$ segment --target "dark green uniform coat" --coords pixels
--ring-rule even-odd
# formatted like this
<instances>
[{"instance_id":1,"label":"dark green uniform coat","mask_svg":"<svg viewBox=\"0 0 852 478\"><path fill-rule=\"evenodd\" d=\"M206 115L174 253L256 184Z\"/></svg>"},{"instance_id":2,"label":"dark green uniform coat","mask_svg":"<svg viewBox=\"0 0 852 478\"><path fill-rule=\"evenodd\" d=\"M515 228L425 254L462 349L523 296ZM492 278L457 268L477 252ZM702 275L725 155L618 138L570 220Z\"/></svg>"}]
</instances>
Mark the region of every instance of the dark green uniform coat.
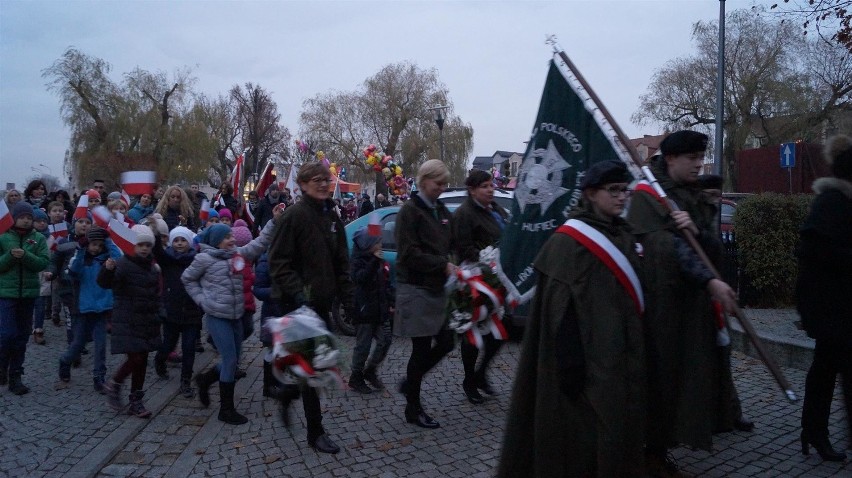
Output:
<instances>
[{"instance_id":1,"label":"dark green uniform coat","mask_svg":"<svg viewBox=\"0 0 852 478\"><path fill-rule=\"evenodd\" d=\"M710 298L705 288L706 282L695 281L676 251L675 240L680 241L673 219L657 198L645 192L638 192L632 197L627 218L644 249L644 261L646 308L646 346L648 357L649 397L648 446L667 448L679 443L710 451L717 404L714 384L718 383L718 362L716 346L716 330ZM698 237L700 242L707 242L711 239L713 217L700 199L700 191L697 187L676 184L665 171L665 164L661 158L651 168L667 195L689 214L701 232Z\"/></svg>"},{"instance_id":2,"label":"dark green uniform coat","mask_svg":"<svg viewBox=\"0 0 852 478\"><path fill-rule=\"evenodd\" d=\"M545 243L534 264L539 277L526 330L512 395L498 477L570 477L589 476L612 477L631 475L640 468L642 457L645 384L643 339L641 321L633 301L610 269L586 248L566 234L555 233ZM630 261L640 275L635 239L622 219L616 217L611 224L580 207L572 216L587 223L606 236Z\"/></svg>"}]
</instances>

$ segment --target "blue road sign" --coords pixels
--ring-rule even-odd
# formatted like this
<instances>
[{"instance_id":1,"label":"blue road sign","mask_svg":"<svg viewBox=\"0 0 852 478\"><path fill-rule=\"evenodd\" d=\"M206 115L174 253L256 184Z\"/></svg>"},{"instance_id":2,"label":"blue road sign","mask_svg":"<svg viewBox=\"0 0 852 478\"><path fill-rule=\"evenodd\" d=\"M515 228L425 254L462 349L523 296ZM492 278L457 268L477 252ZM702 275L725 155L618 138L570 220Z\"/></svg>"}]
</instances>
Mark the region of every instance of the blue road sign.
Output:
<instances>
[{"instance_id":1,"label":"blue road sign","mask_svg":"<svg viewBox=\"0 0 852 478\"><path fill-rule=\"evenodd\" d=\"M780 153L780 166L783 168L791 168L795 167L796 152L795 143L785 143L781 144Z\"/></svg>"}]
</instances>

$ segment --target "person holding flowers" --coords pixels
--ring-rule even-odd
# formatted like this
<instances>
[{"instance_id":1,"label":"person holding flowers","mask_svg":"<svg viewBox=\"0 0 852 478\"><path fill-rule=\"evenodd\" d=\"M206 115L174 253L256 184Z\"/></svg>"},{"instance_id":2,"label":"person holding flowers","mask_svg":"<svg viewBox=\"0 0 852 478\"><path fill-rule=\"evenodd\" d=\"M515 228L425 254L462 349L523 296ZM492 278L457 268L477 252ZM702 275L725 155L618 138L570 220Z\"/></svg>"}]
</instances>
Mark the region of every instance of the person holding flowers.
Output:
<instances>
[{"instance_id":1,"label":"person holding flowers","mask_svg":"<svg viewBox=\"0 0 852 478\"><path fill-rule=\"evenodd\" d=\"M644 308L636 240L626 222L620 217L629 195L628 183L632 178L624 164L618 161L602 161L590 167L581 180L582 200L566 221L545 243L535 261L538 279L517 369L497 477L524 477L613 477L644 476L643 448L646 386L643 325L641 319Z\"/></svg>"},{"instance_id":2,"label":"person holding flowers","mask_svg":"<svg viewBox=\"0 0 852 478\"><path fill-rule=\"evenodd\" d=\"M458 258L462 263L476 263L480 261L480 251L489 246L496 246L506 222L507 215L504 209L493 201L494 187L491 174L480 169L472 169L465 181L469 195L454 213L452 222L456 253ZM474 404L485 403L479 389L491 396L495 393L488 381L486 375L488 365L497 353L503 342L492 334L486 334L482 336L483 357L478 369L476 365L480 349L468 340L461 340L461 356L465 374L463 389L469 401Z\"/></svg>"}]
</instances>

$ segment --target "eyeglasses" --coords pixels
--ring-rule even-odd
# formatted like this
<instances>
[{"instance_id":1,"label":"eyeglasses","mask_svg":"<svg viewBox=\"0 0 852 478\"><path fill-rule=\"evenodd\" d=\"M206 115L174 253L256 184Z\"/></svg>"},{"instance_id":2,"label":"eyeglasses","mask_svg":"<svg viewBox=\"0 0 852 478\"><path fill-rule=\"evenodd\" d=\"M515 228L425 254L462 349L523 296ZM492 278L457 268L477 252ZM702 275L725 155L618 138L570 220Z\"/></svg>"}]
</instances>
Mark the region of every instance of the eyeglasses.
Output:
<instances>
[{"instance_id":1,"label":"eyeglasses","mask_svg":"<svg viewBox=\"0 0 852 478\"><path fill-rule=\"evenodd\" d=\"M330 184L331 182L331 178L327 177L314 177L309 181L315 184Z\"/></svg>"},{"instance_id":2,"label":"eyeglasses","mask_svg":"<svg viewBox=\"0 0 852 478\"><path fill-rule=\"evenodd\" d=\"M610 194L611 197L616 198L623 194L628 197L629 197L632 191L626 186L616 185L612 185L604 189L606 191Z\"/></svg>"}]
</instances>

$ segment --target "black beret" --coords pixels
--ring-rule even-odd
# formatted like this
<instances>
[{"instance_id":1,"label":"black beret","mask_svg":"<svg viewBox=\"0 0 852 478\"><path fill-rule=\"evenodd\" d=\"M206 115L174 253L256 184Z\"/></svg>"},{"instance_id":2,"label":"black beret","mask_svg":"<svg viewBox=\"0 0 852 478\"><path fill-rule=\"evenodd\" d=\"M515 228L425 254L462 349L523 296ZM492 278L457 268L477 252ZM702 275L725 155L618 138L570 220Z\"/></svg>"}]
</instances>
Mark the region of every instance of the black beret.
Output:
<instances>
[{"instance_id":1,"label":"black beret","mask_svg":"<svg viewBox=\"0 0 852 478\"><path fill-rule=\"evenodd\" d=\"M723 184L723 179L721 176L713 174L708 174L704 175L699 175L697 182L698 186L702 189L721 189Z\"/></svg>"},{"instance_id":2,"label":"black beret","mask_svg":"<svg viewBox=\"0 0 852 478\"><path fill-rule=\"evenodd\" d=\"M584 190L591 187L596 187L604 184L629 182L633 179L626 166L622 161L608 160L593 164L586 172L580 183L580 189Z\"/></svg>"},{"instance_id":3,"label":"black beret","mask_svg":"<svg viewBox=\"0 0 852 478\"><path fill-rule=\"evenodd\" d=\"M703 152L707 150L708 142L708 136L702 133L688 130L682 130L669 134L660 144L660 150L663 155L673 155L686 154L698 152Z\"/></svg>"}]
</instances>

